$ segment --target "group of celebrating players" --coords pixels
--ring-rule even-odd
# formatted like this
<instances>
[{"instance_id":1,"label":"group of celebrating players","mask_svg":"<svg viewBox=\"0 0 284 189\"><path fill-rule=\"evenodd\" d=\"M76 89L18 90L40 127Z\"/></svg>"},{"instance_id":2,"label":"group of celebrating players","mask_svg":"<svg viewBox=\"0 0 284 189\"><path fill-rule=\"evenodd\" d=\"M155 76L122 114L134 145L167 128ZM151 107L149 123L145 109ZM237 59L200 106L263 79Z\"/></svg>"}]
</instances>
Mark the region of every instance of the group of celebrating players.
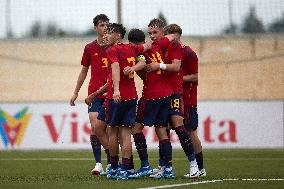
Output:
<instances>
[{"instance_id":1,"label":"group of celebrating players","mask_svg":"<svg viewBox=\"0 0 284 189\"><path fill-rule=\"evenodd\" d=\"M97 33L97 39L85 46L81 63L82 67L70 104L73 106L90 67L92 71L88 89L88 97L84 100L87 105L92 129L90 139L96 163L95 168L90 172L94 175L105 175L110 179L124 180L148 176L158 179L163 178L176 178L172 165L172 149L169 132L172 128L176 133L189 163L189 171L184 177L193 178L206 175L203 165L202 147L196 131L198 125L197 102L198 60L196 54L189 46L183 45L180 39L182 32L181 27L176 24L165 25L161 19L152 19L148 25L148 33L151 40L145 41L145 33L138 29L131 29L128 35L128 44L122 43L126 30L121 23L109 23L109 18L102 13L93 18L94 28ZM147 143L143 131L144 126L154 127L159 141L159 166L154 170L148 161ZM141 162L141 167L135 171L134 167L131 136L132 136ZM134 72L142 79L143 83L142 97L138 101L138 97L134 79ZM105 150L107 157L107 166L104 172L101 161L101 145ZM119 154L121 150L121 161L119 161Z\"/></svg>"}]
</instances>

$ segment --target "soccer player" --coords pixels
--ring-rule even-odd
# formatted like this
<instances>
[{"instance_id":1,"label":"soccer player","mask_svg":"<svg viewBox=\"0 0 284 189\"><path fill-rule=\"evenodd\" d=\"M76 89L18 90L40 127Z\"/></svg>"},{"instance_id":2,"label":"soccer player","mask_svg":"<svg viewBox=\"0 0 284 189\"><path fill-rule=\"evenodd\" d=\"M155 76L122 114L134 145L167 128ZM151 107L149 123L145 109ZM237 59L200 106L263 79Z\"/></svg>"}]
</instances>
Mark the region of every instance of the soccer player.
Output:
<instances>
[{"instance_id":1,"label":"soccer player","mask_svg":"<svg viewBox=\"0 0 284 189\"><path fill-rule=\"evenodd\" d=\"M206 176L206 172L203 163L203 159L202 146L199 138L197 134L198 123L197 102L197 97L198 75L198 58L195 52L188 46L184 45L183 46L182 70L183 80L183 91L184 113L184 121L185 127L189 133L193 143L196 159L198 165L199 171L199 176ZM177 28L178 32L177 39L182 45L182 43L180 39L182 31L179 26L173 24L168 26L169 31L172 28ZM189 174L187 174L186 177L189 177ZM177 29L173 29L174 32Z\"/></svg>"},{"instance_id":2,"label":"soccer player","mask_svg":"<svg viewBox=\"0 0 284 189\"><path fill-rule=\"evenodd\" d=\"M169 115L170 119L170 125L175 131L179 138L182 147L188 159L190 167L189 176L191 178L197 177L199 174L199 172L195 156L194 148L189 135L186 130L184 126L183 119L183 114L182 91L182 80L181 69L182 49L181 45L178 41L174 40L167 46L165 53L166 64L161 64L158 66L153 63L147 66L147 70L154 71L160 68L161 70L166 71L166 76L168 85L171 86L172 90L170 109ZM164 33L164 23L159 19L153 19L152 22L157 23L158 27L152 28L151 34L152 34L151 38L159 38L163 37ZM164 163L161 159L159 163L160 165L160 170L157 170L157 175L161 171ZM166 34L173 34L177 32L167 31L166 27Z\"/></svg>"},{"instance_id":3,"label":"soccer player","mask_svg":"<svg viewBox=\"0 0 284 189\"><path fill-rule=\"evenodd\" d=\"M140 60L136 65L136 57L151 47L146 44L142 45L124 44L121 42L126 32L124 27L120 24L113 23L108 26L107 35L106 33L107 44L112 47L107 52L108 59L110 64L108 83L108 91L107 112L107 117L109 140L109 145L111 160L111 170L107 177L122 180L128 179L129 175L131 174L130 169L131 169L130 160L132 153L131 131L135 124L137 98L138 98L134 80L134 72L143 69L146 63ZM121 169L118 169L119 153L119 142L121 146L122 156L122 164Z\"/></svg>"},{"instance_id":4,"label":"soccer player","mask_svg":"<svg viewBox=\"0 0 284 189\"><path fill-rule=\"evenodd\" d=\"M144 134L143 133L143 128L144 128L142 124L144 112L145 104L145 100L144 96L146 73L144 69L137 72L138 76L142 79L143 83L142 97L139 99L137 107L136 116L136 122L134 128L132 129L132 133L135 145L140 159L141 165L141 167L136 171L135 175L131 175L135 178L151 175L153 170L149 163L148 156L146 139ZM129 43L136 44L141 44L145 43L145 35L143 31L138 29L131 29L128 35L128 39ZM141 60L145 62L146 60L144 55L140 54L137 58L137 62L141 61Z\"/></svg>"},{"instance_id":5,"label":"soccer player","mask_svg":"<svg viewBox=\"0 0 284 189\"><path fill-rule=\"evenodd\" d=\"M81 62L82 68L77 80L77 83L72 97L70 100L70 105L75 107L75 100L77 99L80 89L86 78L90 66L91 68L91 78L89 82L88 90L88 94L90 94L97 90L106 83L107 77L107 70L108 64L106 51L107 47L104 40L104 36L106 31L106 27L109 22L109 18L104 14L100 14L93 18L94 29L98 35L96 40L86 45L84 51ZM91 131L90 140L93 152L96 162L95 168L90 173L97 176L104 173L101 161L101 143L104 148L108 158L108 164L110 164L109 158L108 143L108 137L106 133L105 112L104 103L106 96L100 95L94 98L88 109L89 117L91 125Z\"/></svg>"},{"instance_id":6,"label":"soccer player","mask_svg":"<svg viewBox=\"0 0 284 189\"><path fill-rule=\"evenodd\" d=\"M170 43L171 40L163 35L163 31L162 31L157 28L163 27L160 22L155 19L149 22L148 31L153 42L151 50L147 51L145 54L147 63L153 64L158 68L154 71L150 71L146 69L147 71L144 89L144 97L146 100L144 114L143 125L148 126L155 126L155 131L159 139L159 149L160 159L164 162L164 166L162 170L157 174L153 175L153 177L158 179L163 178L175 178L175 174L172 167L172 148L171 143L169 137L167 133L168 121L168 117L170 104L170 100L169 96L173 93L171 87L167 82L163 70L159 69L160 65L164 65L165 62L164 55L165 50Z\"/></svg>"}]
</instances>

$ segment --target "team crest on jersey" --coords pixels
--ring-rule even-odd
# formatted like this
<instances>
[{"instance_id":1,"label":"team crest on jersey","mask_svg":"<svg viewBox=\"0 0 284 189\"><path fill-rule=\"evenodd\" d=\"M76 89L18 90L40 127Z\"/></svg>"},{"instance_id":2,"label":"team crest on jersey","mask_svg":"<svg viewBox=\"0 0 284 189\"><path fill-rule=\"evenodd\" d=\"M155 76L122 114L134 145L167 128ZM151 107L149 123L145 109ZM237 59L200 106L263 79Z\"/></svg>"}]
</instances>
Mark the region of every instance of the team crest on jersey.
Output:
<instances>
[{"instance_id":1,"label":"team crest on jersey","mask_svg":"<svg viewBox=\"0 0 284 189\"><path fill-rule=\"evenodd\" d=\"M1 109L0 110L0 134L4 147L8 149L9 145L13 148L15 145L20 146L21 143L25 133L27 126L28 128L29 121L32 115L33 114L27 114L28 110L28 107L25 107L14 115L13 116L6 112Z\"/></svg>"}]
</instances>

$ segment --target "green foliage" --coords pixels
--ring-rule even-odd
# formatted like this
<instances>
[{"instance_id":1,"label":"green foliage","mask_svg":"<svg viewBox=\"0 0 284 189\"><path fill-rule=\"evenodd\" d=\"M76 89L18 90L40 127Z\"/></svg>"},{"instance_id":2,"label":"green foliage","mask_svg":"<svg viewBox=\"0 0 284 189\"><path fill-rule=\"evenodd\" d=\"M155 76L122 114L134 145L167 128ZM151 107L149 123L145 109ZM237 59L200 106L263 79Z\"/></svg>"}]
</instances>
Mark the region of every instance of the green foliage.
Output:
<instances>
[{"instance_id":1,"label":"green foliage","mask_svg":"<svg viewBox=\"0 0 284 189\"><path fill-rule=\"evenodd\" d=\"M262 22L257 16L255 7L251 6L249 12L247 15L244 19L242 26L242 32L245 33L250 34L259 33L263 33L265 32L264 27Z\"/></svg>"},{"instance_id":2,"label":"green foliage","mask_svg":"<svg viewBox=\"0 0 284 189\"><path fill-rule=\"evenodd\" d=\"M280 32L284 32L284 13L282 13L282 17L278 19L275 20L269 27L269 31L271 32L275 32L279 33Z\"/></svg>"},{"instance_id":3,"label":"green foliage","mask_svg":"<svg viewBox=\"0 0 284 189\"><path fill-rule=\"evenodd\" d=\"M167 27L168 24L165 16L161 11L160 13L159 11L158 18L164 22Z\"/></svg>"}]
</instances>

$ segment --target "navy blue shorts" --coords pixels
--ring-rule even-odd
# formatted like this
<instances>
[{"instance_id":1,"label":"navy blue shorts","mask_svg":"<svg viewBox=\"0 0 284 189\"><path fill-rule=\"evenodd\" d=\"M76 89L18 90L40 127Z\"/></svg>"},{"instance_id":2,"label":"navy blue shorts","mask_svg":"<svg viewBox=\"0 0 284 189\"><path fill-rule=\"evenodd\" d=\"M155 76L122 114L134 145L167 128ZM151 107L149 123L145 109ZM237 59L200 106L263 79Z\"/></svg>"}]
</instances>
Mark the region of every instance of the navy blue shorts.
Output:
<instances>
[{"instance_id":1,"label":"navy blue shorts","mask_svg":"<svg viewBox=\"0 0 284 189\"><path fill-rule=\"evenodd\" d=\"M146 101L143 97L141 98L140 98L137 105L136 114L136 122L138 123L142 123L144 118L144 113L146 102Z\"/></svg>"},{"instance_id":2,"label":"navy blue shorts","mask_svg":"<svg viewBox=\"0 0 284 189\"><path fill-rule=\"evenodd\" d=\"M105 104L105 99L101 98L94 98L93 102L92 102L91 106L88 107L88 113L93 112L98 112L98 118L96 118L102 121L105 121L105 107L104 102Z\"/></svg>"},{"instance_id":3,"label":"navy blue shorts","mask_svg":"<svg viewBox=\"0 0 284 189\"><path fill-rule=\"evenodd\" d=\"M146 126L165 127L169 126L168 125L168 118L170 103L170 98L168 97L164 97L164 98L153 100L146 100L146 103L144 113L143 125Z\"/></svg>"},{"instance_id":4,"label":"navy blue shorts","mask_svg":"<svg viewBox=\"0 0 284 189\"><path fill-rule=\"evenodd\" d=\"M182 97L182 94L178 93L175 93L171 95L170 98L171 102L170 100L170 107L169 116L176 115L183 116L184 114L184 105Z\"/></svg>"},{"instance_id":5,"label":"navy blue shorts","mask_svg":"<svg viewBox=\"0 0 284 189\"><path fill-rule=\"evenodd\" d=\"M136 109L137 99L130 100L124 101L118 102L120 103L115 103L113 99L108 99L106 103L106 121L108 125L115 127L115 126L119 126L134 127L135 125L136 113Z\"/></svg>"},{"instance_id":6,"label":"navy blue shorts","mask_svg":"<svg viewBox=\"0 0 284 189\"><path fill-rule=\"evenodd\" d=\"M185 109L184 116L185 114L184 119L184 124L187 129L192 129L193 131L197 129L198 127L198 117L197 108L192 106L189 106L185 105L184 111Z\"/></svg>"}]
</instances>

